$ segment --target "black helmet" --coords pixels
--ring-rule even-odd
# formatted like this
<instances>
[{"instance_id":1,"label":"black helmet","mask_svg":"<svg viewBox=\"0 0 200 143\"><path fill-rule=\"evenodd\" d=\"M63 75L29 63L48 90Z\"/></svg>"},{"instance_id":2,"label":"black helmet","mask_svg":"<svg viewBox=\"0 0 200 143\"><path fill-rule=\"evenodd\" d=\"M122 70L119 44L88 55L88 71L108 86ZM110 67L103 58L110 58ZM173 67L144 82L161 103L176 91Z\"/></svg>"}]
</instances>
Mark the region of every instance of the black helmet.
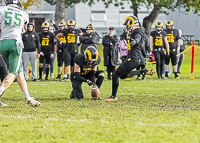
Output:
<instances>
[{"instance_id":1,"label":"black helmet","mask_svg":"<svg viewBox=\"0 0 200 143\"><path fill-rule=\"evenodd\" d=\"M98 57L98 52L96 48L92 46L89 46L89 48L88 46L84 52L84 56L86 61L90 63L97 61Z\"/></svg>"},{"instance_id":2,"label":"black helmet","mask_svg":"<svg viewBox=\"0 0 200 143\"><path fill-rule=\"evenodd\" d=\"M133 16L130 16L126 17L126 18L123 25L124 25L127 30L129 31L133 26L138 25L139 25L139 21L137 17Z\"/></svg>"},{"instance_id":3,"label":"black helmet","mask_svg":"<svg viewBox=\"0 0 200 143\"><path fill-rule=\"evenodd\" d=\"M6 0L6 5L8 6L12 6L20 9L21 7L21 1L19 0Z\"/></svg>"}]
</instances>

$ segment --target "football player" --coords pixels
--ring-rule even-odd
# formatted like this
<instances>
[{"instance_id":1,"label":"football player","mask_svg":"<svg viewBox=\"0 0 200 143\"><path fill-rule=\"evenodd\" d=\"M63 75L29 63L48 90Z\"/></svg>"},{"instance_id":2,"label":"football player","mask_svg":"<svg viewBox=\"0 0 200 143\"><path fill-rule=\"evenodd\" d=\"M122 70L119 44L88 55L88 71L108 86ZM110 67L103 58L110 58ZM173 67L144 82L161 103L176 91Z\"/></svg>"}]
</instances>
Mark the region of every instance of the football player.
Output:
<instances>
[{"instance_id":1,"label":"football player","mask_svg":"<svg viewBox=\"0 0 200 143\"><path fill-rule=\"evenodd\" d=\"M177 56L176 56L180 51L180 41L179 32L178 30L173 28L173 21L168 21L166 24L166 29L164 30L167 34L167 37L169 45L170 50L170 54L166 54L165 58L165 62L166 66L165 67L165 79L168 79L168 76L169 64L171 58L171 62L173 67L173 71L175 75L175 78L178 79L179 79L178 75L177 74Z\"/></svg>"},{"instance_id":2,"label":"football player","mask_svg":"<svg viewBox=\"0 0 200 143\"><path fill-rule=\"evenodd\" d=\"M116 69L112 75L112 95L108 98L103 101L117 101L117 92L119 85L119 78L124 79L126 78L128 73L132 74L131 73L131 71L139 66L140 62L140 53L142 50L142 55L143 53L145 58L146 56L145 52L142 47L144 43L145 37L144 35L145 33L143 29L139 27L139 22L137 17L133 16L129 16L125 19L124 23L125 29L128 33L127 40L128 38L128 54L126 60Z\"/></svg>"},{"instance_id":3,"label":"football player","mask_svg":"<svg viewBox=\"0 0 200 143\"><path fill-rule=\"evenodd\" d=\"M99 65L101 61L101 58L97 50L94 46L90 46L88 47L87 47L84 53L83 55L83 53L76 55L74 62L75 62L74 68L72 70L70 78L72 83L72 91L70 97L72 99L83 99L84 97L82 90L82 82L86 82L89 86L94 85L96 84L100 90L100 88L104 79L104 71L100 70L97 70L98 63ZM96 77L98 79L95 81ZM99 97L98 99L100 99Z\"/></svg>"},{"instance_id":4,"label":"football player","mask_svg":"<svg viewBox=\"0 0 200 143\"><path fill-rule=\"evenodd\" d=\"M6 0L6 6L1 6L0 11L1 34L1 38L0 51L5 60L8 62L9 66L9 72L5 79L3 81L0 87L0 97L2 96L5 91L13 82L16 78L17 76L17 80L20 87L23 93L28 104L28 105L37 107L41 105L41 103L37 101L30 97L28 90L28 88L25 80L24 77L22 66L22 60L21 56L22 54L23 44L21 35L22 31L25 26L26 22L27 24L29 20L29 15L25 12L21 10L20 9L21 5L20 0Z\"/></svg>"},{"instance_id":5,"label":"football player","mask_svg":"<svg viewBox=\"0 0 200 143\"><path fill-rule=\"evenodd\" d=\"M156 68L158 79L162 79L163 78L162 75L164 63L166 53L168 56L169 54L169 45L167 40L167 36L166 32L162 31L163 25L163 23L159 22L157 22L155 26L155 31L152 31L150 34L150 39L151 47L153 44L153 48L150 49L153 49L153 53L155 57L156 63ZM164 46L166 46L166 50L165 51Z\"/></svg>"},{"instance_id":6,"label":"football player","mask_svg":"<svg viewBox=\"0 0 200 143\"><path fill-rule=\"evenodd\" d=\"M78 37L83 35L82 31L80 29L76 29L75 26L75 21L73 20L69 20L67 23L67 27L69 28L62 30L57 36L56 34L56 39L59 41L60 45L64 45L65 49L64 47L63 56L64 56L65 66L63 78L61 81L67 81L65 80L69 79L70 69L70 64L72 69L74 65L74 59L77 53L78 53L78 49L77 40ZM66 37L66 44L62 41L61 40L61 39L63 36Z\"/></svg>"},{"instance_id":7,"label":"football player","mask_svg":"<svg viewBox=\"0 0 200 143\"><path fill-rule=\"evenodd\" d=\"M57 41L57 48L58 46L57 53L58 68L58 77L57 75L56 80L60 80L61 78L62 73L63 59L63 52L64 48L65 48L63 44L62 43L61 45L59 41ZM59 21L58 27L59 25L59 30L57 30L53 33L56 35L57 35L62 32L62 31L65 27L66 23L62 21L60 23ZM60 40L65 44L66 44L66 40L65 36L61 36L63 37L60 37ZM66 67L66 62L65 65Z\"/></svg>"},{"instance_id":8,"label":"football player","mask_svg":"<svg viewBox=\"0 0 200 143\"><path fill-rule=\"evenodd\" d=\"M39 79L37 80L42 80L42 76L43 64L45 58L46 62L46 75L45 80L49 80L48 79L50 64L50 58L53 58L54 56L54 52L55 48L53 47L55 47L54 40L55 37L53 33L51 32L49 32L49 23L45 22L42 25L42 31L38 33L40 41L41 47L41 49L39 61Z\"/></svg>"}]
</instances>

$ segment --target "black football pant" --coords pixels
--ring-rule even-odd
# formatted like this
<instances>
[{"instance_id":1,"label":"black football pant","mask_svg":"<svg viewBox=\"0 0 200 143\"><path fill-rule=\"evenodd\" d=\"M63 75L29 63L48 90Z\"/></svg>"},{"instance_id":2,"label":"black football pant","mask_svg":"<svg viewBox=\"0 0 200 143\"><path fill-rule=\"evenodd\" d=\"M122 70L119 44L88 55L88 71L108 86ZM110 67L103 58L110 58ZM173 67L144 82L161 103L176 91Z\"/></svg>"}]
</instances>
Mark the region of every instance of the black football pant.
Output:
<instances>
[{"instance_id":1,"label":"black football pant","mask_svg":"<svg viewBox=\"0 0 200 143\"><path fill-rule=\"evenodd\" d=\"M3 58L1 54L0 55L0 73L1 83L7 75L8 73L8 71L6 63L5 63Z\"/></svg>"},{"instance_id":2,"label":"black football pant","mask_svg":"<svg viewBox=\"0 0 200 143\"><path fill-rule=\"evenodd\" d=\"M111 72L113 73L115 70L115 66L112 66L111 61L111 53L109 56L109 61L107 67L108 78L110 78Z\"/></svg>"},{"instance_id":3,"label":"black football pant","mask_svg":"<svg viewBox=\"0 0 200 143\"><path fill-rule=\"evenodd\" d=\"M162 77L163 67L165 63L165 58L164 51L154 51L153 53L155 57L156 63L156 68L157 74L159 78Z\"/></svg>"},{"instance_id":4,"label":"black football pant","mask_svg":"<svg viewBox=\"0 0 200 143\"><path fill-rule=\"evenodd\" d=\"M83 99L84 97L82 89L82 82L76 79L75 79L74 75L71 74L70 79L72 83L72 91L70 97L70 98L75 99L73 98L79 99ZM98 71L96 71L95 78L96 80L96 85L98 86L99 90L103 82L104 78L105 77L100 74L104 73L104 71L100 70ZM94 79L90 74L89 72L88 74L83 76L85 78L90 80L94 82L95 82L95 81L93 81Z\"/></svg>"},{"instance_id":5,"label":"black football pant","mask_svg":"<svg viewBox=\"0 0 200 143\"><path fill-rule=\"evenodd\" d=\"M144 70L145 69L145 65L139 65L137 68L137 70ZM145 74L146 73L142 72L143 80L145 78ZM138 74L138 77L140 77L140 74Z\"/></svg>"},{"instance_id":6,"label":"black football pant","mask_svg":"<svg viewBox=\"0 0 200 143\"><path fill-rule=\"evenodd\" d=\"M139 73L136 71L137 72L131 71L134 69L138 67L139 65L139 60L136 60L130 57L127 57L125 61L116 69L112 75L112 95L115 96L116 96L119 85L119 78L123 79L127 78L128 73L130 76L130 77L135 75Z\"/></svg>"},{"instance_id":7,"label":"black football pant","mask_svg":"<svg viewBox=\"0 0 200 143\"><path fill-rule=\"evenodd\" d=\"M175 49L170 49L170 56L168 57L169 56L165 56L165 64L168 65L169 65L170 61L171 58L171 62L173 66L177 65L177 55L176 57L177 53L177 50Z\"/></svg>"}]
</instances>

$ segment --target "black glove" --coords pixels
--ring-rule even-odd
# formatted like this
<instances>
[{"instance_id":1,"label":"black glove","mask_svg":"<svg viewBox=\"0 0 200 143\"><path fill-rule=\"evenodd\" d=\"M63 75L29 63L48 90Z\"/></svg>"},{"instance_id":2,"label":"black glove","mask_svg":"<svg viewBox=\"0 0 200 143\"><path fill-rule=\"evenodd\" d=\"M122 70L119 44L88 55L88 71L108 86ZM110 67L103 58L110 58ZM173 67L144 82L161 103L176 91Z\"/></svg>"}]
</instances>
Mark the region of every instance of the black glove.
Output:
<instances>
[{"instance_id":1,"label":"black glove","mask_svg":"<svg viewBox=\"0 0 200 143\"><path fill-rule=\"evenodd\" d=\"M60 43L61 46L65 46L66 44L65 42L64 44L62 40Z\"/></svg>"},{"instance_id":2,"label":"black glove","mask_svg":"<svg viewBox=\"0 0 200 143\"><path fill-rule=\"evenodd\" d=\"M88 79L87 81L86 81L89 86L95 85L93 82Z\"/></svg>"}]
</instances>

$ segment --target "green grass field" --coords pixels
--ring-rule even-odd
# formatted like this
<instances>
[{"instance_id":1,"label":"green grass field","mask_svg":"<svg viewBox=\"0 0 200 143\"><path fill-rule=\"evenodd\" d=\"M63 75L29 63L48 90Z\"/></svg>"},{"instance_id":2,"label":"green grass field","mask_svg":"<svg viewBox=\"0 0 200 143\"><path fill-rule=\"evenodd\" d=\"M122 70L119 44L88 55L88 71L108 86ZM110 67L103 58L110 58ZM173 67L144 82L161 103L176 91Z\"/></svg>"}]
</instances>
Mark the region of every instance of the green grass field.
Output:
<instances>
[{"instance_id":1,"label":"green grass field","mask_svg":"<svg viewBox=\"0 0 200 143\"><path fill-rule=\"evenodd\" d=\"M157 76L147 76L146 81L135 81L135 77L128 81L120 80L120 86L118 92L118 101L116 102L92 101L90 99L90 87L84 83L83 88L85 100L70 100L69 97L71 90L71 86L70 81L66 82L60 82L50 78L50 81L34 82L28 80L29 93L43 104L38 108L34 108L30 107L26 104L25 99L17 83L13 83L6 91L1 100L3 102L10 105L9 107L0 107L0 142L3 143L33 143L60 143L73 142L77 143L82 142L86 143L105 142L160 143L196 143L200 142L200 77L200 50L196 48L195 63L195 74L190 74L191 50L185 54L185 58L179 80L174 80L174 75L170 75L170 79L166 80L157 80ZM111 81L104 81L101 90L101 98L104 99L111 95ZM193 76L196 78L191 80L189 76ZM100 68L104 69L102 62ZM102 51L101 47L98 48Z\"/></svg>"}]
</instances>

